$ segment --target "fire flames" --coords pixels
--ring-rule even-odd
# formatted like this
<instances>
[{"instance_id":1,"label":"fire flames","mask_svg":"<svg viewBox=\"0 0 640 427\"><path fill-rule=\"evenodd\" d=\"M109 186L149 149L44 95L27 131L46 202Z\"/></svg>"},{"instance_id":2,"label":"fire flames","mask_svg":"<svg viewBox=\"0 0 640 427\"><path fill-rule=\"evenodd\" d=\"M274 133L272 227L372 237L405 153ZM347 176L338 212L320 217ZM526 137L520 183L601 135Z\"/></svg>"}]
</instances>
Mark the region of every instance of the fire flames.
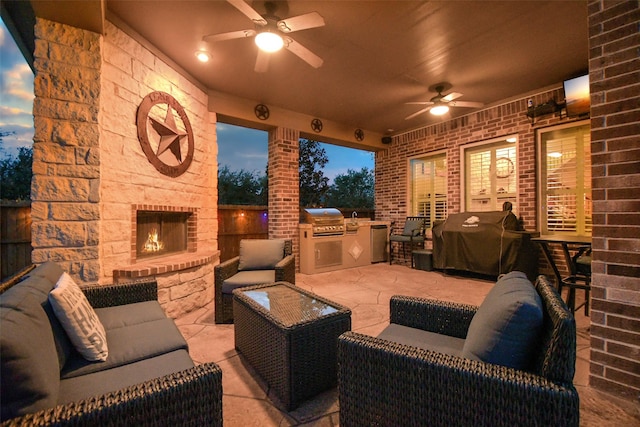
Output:
<instances>
[{"instance_id":1,"label":"fire flames","mask_svg":"<svg viewBox=\"0 0 640 427\"><path fill-rule=\"evenodd\" d=\"M159 239L158 233L156 229L153 229L148 235L147 241L145 243L143 247L143 252L157 252L161 251L164 247L164 245Z\"/></svg>"}]
</instances>

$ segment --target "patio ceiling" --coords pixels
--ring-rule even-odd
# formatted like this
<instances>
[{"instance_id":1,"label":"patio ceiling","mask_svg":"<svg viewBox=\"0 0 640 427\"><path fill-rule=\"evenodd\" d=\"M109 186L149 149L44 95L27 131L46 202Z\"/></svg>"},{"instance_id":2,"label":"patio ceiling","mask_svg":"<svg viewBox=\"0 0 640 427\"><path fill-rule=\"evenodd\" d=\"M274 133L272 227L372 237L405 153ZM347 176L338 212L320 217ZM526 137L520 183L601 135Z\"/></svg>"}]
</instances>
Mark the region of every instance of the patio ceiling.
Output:
<instances>
[{"instance_id":1,"label":"patio ceiling","mask_svg":"<svg viewBox=\"0 0 640 427\"><path fill-rule=\"evenodd\" d=\"M250 20L226 1L91 0L82 2L33 1L36 15L95 31L102 31L101 23L104 18L124 23L185 71L203 87L224 98L245 100L247 105L262 103L274 108L338 123L353 129L358 128L381 135L391 135L443 120L425 112L410 120L404 118L423 107L405 103L428 100L435 95L428 87L442 81L452 83L451 92L461 92L460 101L478 101L487 105L554 85L588 70L588 29L586 1L300 1L278 2L281 18L316 11L325 18L326 26L292 33L291 37L324 59L323 65L316 70L286 49L271 56L268 72L254 72L257 49L250 38L211 43L203 42L204 35L253 28ZM197 61L193 53L203 47L211 53L213 59L204 65ZM445 118L460 116L474 110L456 106ZM248 1L257 11L264 12L264 1ZM219 113L225 121L225 106L221 100ZM252 110L245 116L256 121Z\"/></svg>"}]
</instances>

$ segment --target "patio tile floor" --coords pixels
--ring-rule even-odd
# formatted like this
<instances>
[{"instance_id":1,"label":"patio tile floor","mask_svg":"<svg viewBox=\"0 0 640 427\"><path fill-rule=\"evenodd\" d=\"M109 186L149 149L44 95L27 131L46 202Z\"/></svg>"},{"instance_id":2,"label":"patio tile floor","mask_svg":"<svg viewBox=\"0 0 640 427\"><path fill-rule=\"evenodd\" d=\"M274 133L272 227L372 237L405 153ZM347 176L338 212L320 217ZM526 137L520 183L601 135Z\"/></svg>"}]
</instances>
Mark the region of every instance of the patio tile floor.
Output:
<instances>
[{"instance_id":1,"label":"patio tile floor","mask_svg":"<svg viewBox=\"0 0 640 427\"><path fill-rule=\"evenodd\" d=\"M339 426L339 409L336 389L330 390L306 402L294 411L288 412L283 410L266 386L234 348L233 325L215 325L213 302L206 307L187 314L176 321L181 331L189 343L190 353L196 363L216 362L223 370L223 414L225 426L303 426L326 427ZM380 263L369 266L313 275L296 274L296 285L351 308L352 312L352 330L375 336L389 324L389 300L394 294L433 298L476 305L481 303L494 282L490 281L417 270L405 266ZM581 403L580 426L640 426L640 403L624 401L597 391L588 386L590 348L589 339L589 319L582 310L576 313L577 330L577 359L574 383L580 395Z\"/></svg>"}]
</instances>

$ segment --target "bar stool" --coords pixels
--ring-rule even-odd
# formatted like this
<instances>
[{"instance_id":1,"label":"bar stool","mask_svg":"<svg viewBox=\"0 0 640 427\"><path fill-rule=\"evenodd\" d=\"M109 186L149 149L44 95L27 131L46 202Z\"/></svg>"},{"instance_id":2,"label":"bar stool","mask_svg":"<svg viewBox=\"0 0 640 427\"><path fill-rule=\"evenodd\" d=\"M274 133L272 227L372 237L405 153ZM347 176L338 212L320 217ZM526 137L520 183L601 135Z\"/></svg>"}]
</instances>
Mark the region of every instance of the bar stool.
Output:
<instances>
[{"instance_id":1,"label":"bar stool","mask_svg":"<svg viewBox=\"0 0 640 427\"><path fill-rule=\"evenodd\" d=\"M589 315L590 284L591 280L591 246L584 246L579 248L571 259L571 263L568 267L571 274L560 281L558 290L561 295L563 286L568 286L568 291L567 306L574 312L584 305L585 315ZM577 288L585 291L585 299L584 303L575 308L575 296Z\"/></svg>"}]
</instances>

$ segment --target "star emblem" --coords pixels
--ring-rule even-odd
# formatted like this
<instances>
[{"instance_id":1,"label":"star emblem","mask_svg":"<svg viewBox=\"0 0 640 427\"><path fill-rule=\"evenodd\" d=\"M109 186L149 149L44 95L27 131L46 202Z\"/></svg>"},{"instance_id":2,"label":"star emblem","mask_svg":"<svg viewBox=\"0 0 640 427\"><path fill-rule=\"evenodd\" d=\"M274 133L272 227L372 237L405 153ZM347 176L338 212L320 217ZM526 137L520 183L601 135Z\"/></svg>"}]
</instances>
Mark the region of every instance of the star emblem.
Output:
<instances>
[{"instance_id":1,"label":"star emblem","mask_svg":"<svg viewBox=\"0 0 640 427\"><path fill-rule=\"evenodd\" d=\"M181 139L188 135L184 132L180 132L176 125L174 116L171 108L168 108L164 123L152 117L148 117L154 130L161 136L156 154L160 159L168 149L176 159L178 163L182 163L182 158L180 145Z\"/></svg>"},{"instance_id":2,"label":"star emblem","mask_svg":"<svg viewBox=\"0 0 640 427\"><path fill-rule=\"evenodd\" d=\"M138 108L136 121L138 137L141 147L150 163L162 174L172 177L176 177L184 173L189 167L192 161L195 150L193 132L191 125L185 110L174 97L164 92L153 92L144 97ZM161 109L159 113L149 114L154 107ZM176 122L176 116L181 120L182 126L178 126ZM162 111L167 111L163 120L157 118L162 115ZM186 156L183 158L185 146L187 150Z\"/></svg>"}]
</instances>

